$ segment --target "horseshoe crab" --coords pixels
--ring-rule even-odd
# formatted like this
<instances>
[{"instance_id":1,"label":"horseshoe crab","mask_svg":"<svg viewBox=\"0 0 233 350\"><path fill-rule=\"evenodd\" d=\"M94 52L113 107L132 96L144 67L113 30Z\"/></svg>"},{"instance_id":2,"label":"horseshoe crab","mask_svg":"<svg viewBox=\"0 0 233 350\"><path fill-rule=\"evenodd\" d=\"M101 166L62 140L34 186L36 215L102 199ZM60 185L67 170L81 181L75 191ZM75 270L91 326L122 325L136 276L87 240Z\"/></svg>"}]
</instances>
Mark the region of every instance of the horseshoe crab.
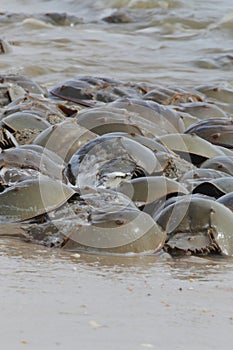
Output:
<instances>
[{"instance_id":1,"label":"horseshoe crab","mask_svg":"<svg viewBox=\"0 0 233 350\"><path fill-rule=\"evenodd\" d=\"M123 193L128 196L131 200L140 205L143 205L151 203L163 197L165 198L172 195L183 194L188 194L188 192L184 186L174 180L167 178L163 176L148 176L150 177L145 177L133 179L121 183L116 187L116 191Z\"/></svg>"},{"instance_id":2,"label":"horseshoe crab","mask_svg":"<svg viewBox=\"0 0 233 350\"><path fill-rule=\"evenodd\" d=\"M114 187L120 182L136 176L142 176L146 174L151 174L156 171L156 167L160 167L154 153L146 147L135 141L125 137L121 136L103 135L88 142L75 153L71 158L68 164L67 171L68 178L72 184L74 184L80 188L85 187L86 185L94 187L102 186L106 188Z\"/></svg>"},{"instance_id":3,"label":"horseshoe crab","mask_svg":"<svg viewBox=\"0 0 233 350\"><path fill-rule=\"evenodd\" d=\"M42 146L52 151L61 157L66 163L71 157L71 156L87 142L96 137L96 134L77 124L76 119L70 119L58 124L51 126L42 132L33 140L33 144Z\"/></svg>"},{"instance_id":4,"label":"horseshoe crab","mask_svg":"<svg viewBox=\"0 0 233 350\"><path fill-rule=\"evenodd\" d=\"M38 84L32 80L25 76L24 76L17 74L2 74L1 73L0 78L1 83L9 84L13 84L18 86L22 88L25 92L30 93L36 94L44 96L46 95L46 90L44 89Z\"/></svg>"},{"instance_id":5,"label":"horseshoe crab","mask_svg":"<svg viewBox=\"0 0 233 350\"><path fill-rule=\"evenodd\" d=\"M233 235L232 231L233 223L233 213L226 207L218 202L208 198L197 196L183 196L182 198L164 208L159 214L156 221L167 233L167 238L164 247L165 250L172 254L180 253L189 254L196 254L200 255L214 253L233 256Z\"/></svg>"},{"instance_id":6,"label":"horseshoe crab","mask_svg":"<svg viewBox=\"0 0 233 350\"><path fill-rule=\"evenodd\" d=\"M126 181L119 184L116 188L117 191L123 193L129 197L135 204L139 209L153 217L157 211L161 211L165 204L167 199L173 197L185 195L189 193L184 187L176 181L172 179L167 178L163 176L150 176L148 177L138 178Z\"/></svg>"},{"instance_id":7,"label":"horseshoe crab","mask_svg":"<svg viewBox=\"0 0 233 350\"><path fill-rule=\"evenodd\" d=\"M78 124L99 135L115 132L125 132L129 134L142 135L152 138L156 136L155 135L157 128L156 123L146 120L135 113L127 111L126 109L113 107L106 105L102 107L96 107L88 110L84 110L77 114L77 120Z\"/></svg>"},{"instance_id":8,"label":"horseshoe crab","mask_svg":"<svg viewBox=\"0 0 233 350\"><path fill-rule=\"evenodd\" d=\"M149 215L138 210L122 211L124 212L108 213L101 215L95 215L91 216L91 225L77 227L69 234L64 236L64 241L62 245L63 249L74 250L81 250L108 253L122 254L131 253L154 253L161 250L163 246L165 237L164 233Z\"/></svg>"},{"instance_id":9,"label":"horseshoe crab","mask_svg":"<svg viewBox=\"0 0 233 350\"><path fill-rule=\"evenodd\" d=\"M195 168L195 166L191 163L187 161L179 156L178 155L167 152L157 152L156 155L157 160L160 165L160 170L158 167L156 175L163 175L169 178L173 179L177 179L184 175L187 171L191 171L190 170Z\"/></svg>"},{"instance_id":10,"label":"horseshoe crab","mask_svg":"<svg viewBox=\"0 0 233 350\"><path fill-rule=\"evenodd\" d=\"M106 133L105 135L119 136L123 136L131 139L137 142L138 142L144 146L145 146L155 153L158 152L165 152L169 153L169 150L164 146L160 143L151 138L140 135L134 133L118 132L112 132L110 133Z\"/></svg>"},{"instance_id":11,"label":"horseshoe crab","mask_svg":"<svg viewBox=\"0 0 233 350\"><path fill-rule=\"evenodd\" d=\"M15 232L29 241L42 244L48 246L61 248L70 251L82 251L90 253L113 254L147 254L160 252L163 246L165 238L165 234L149 215L138 210L125 210L119 213L107 213L100 215L91 215L88 223L79 218L70 220L68 219L64 221L64 219L56 220L38 225L36 224L26 224L22 223L20 232Z\"/></svg>"},{"instance_id":12,"label":"horseshoe crab","mask_svg":"<svg viewBox=\"0 0 233 350\"><path fill-rule=\"evenodd\" d=\"M227 147L217 145L217 148L225 154L223 155L229 156L233 156L233 149L225 148Z\"/></svg>"},{"instance_id":13,"label":"horseshoe crab","mask_svg":"<svg viewBox=\"0 0 233 350\"><path fill-rule=\"evenodd\" d=\"M185 128L185 130L193 124L199 121L199 119L198 118L193 116L190 114L180 111L178 111L179 114L183 121Z\"/></svg>"},{"instance_id":14,"label":"horseshoe crab","mask_svg":"<svg viewBox=\"0 0 233 350\"><path fill-rule=\"evenodd\" d=\"M231 193L228 193L224 195L217 200L217 202L222 204L229 208L233 213L233 192L229 192Z\"/></svg>"},{"instance_id":15,"label":"horseshoe crab","mask_svg":"<svg viewBox=\"0 0 233 350\"><path fill-rule=\"evenodd\" d=\"M11 222L28 220L29 219L51 211L65 203L75 192L72 188L62 183L40 175L40 178L27 180L21 182L4 190L4 191L0 193L0 218L1 222Z\"/></svg>"},{"instance_id":16,"label":"horseshoe crab","mask_svg":"<svg viewBox=\"0 0 233 350\"><path fill-rule=\"evenodd\" d=\"M55 165L62 166L64 166L64 161L59 155L52 151L46 148L39 145L30 144L26 144L24 145L20 145L19 147L20 149L31 150L36 152L42 156L45 155L49 158L50 158L51 161L55 163Z\"/></svg>"},{"instance_id":17,"label":"horseshoe crab","mask_svg":"<svg viewBox=\"0 0 233 350\"><path fill-rule=\"evenodd\" d=\"M181 183L191 192L195 187L204 182L210 181L213 179L215 179L223 177L230 177L230 175L218 170L206 168L197 168L186 172L183 176L179 178L179 182Z\"/></svg>"},{"instance_id":18,"label":"horseshoe crab","mask_svg":"<svg viewBox=\"0 0 233 350\"><path fill-rule=\"evenodd\" d=\"M23 144L27 142L30 143L35 138L37 134L49 127L51 124L44 119L34 114L30 113L17 112L4 117L0 122L3 127L8 129L12 133L19 144Z\"/></svg>"},{"instance_id":19,"label":"horseshoe crab","mask_svg":"<svg viewBox=\"0 0 233 350\"><path fill-rule=\"evenodd\" d=\"M209 181L203 182L199 184L194 188L192 192L193 194L198 193L217 198L219 198L229 192L233 192L233 177L219 177L221 178L211 180Z\"/></svg>"},{"instance_id":20,"label":"horseshoe crab","mask_svg":"<svg viewBox=\"0 0 233 350\"><path fill-rule=\"evenodd\" d=\"M88 107L93 107L97 104L102 104L101 102L107 103L113 101L114 101L120 97L130 97L139 98L147 91L149 87L144 83L140 83L124 82L119 80L102 77L95 77L86 76L70 80L60 83L50 90L50 94L52 98L56 98L65 99L79 104Z\"/></svg>"},{"instance_id":21,"label":"horseshoe crab","mask_svg":"<svg viewBox=\"0 0 233 350\"><path fill-rule=\"evenodd\" d=\"M183 103L180 105L174 108L176 111L190 114L195 117L206 120L222 117L220 118L226 118L226 113L219 107L212 103L204 102L194 102L192 103Z\"/></svg>"},{"instance_id":22,"label":"horseshoe crab","mask_svg":"<svg viewBox=\"0 0 233 350\"><path fill-rule=\"evenodd\" d=\"M130 199L122 194L107 190L103 190L90 188L86 188L80 197L64 204L48 214L50 220L40 224L22 222L21 228L24 236L27 240L53 247L59 247L67 250L78 251L84 251L98 253L115 253L113 254L140 253L145 254L158 252L162 249L164 242L165 234L149 215L138 210Z\"/></svg>"},{"instance_id":23,"label":"horseshoe crab","mask_svg":"<svg viewBox=\"0 0 233 350\"><path fill-rule=\"evenodd\" d=\"M28 129L35 129L40 131L44 130L50 126L51 124L43 118L33 113L25 112L15 112L5 117L1 120L1 124L6 127L10 129L13 133L19 130Z\"/></svg>"},{"instance_id":24,"label":"horseshoe crab","mask_svg":"<svg viewBox=\"0 0 233 350\"><path fill-rule=\"evenodd\" d=\"M211 118L213 119L202 120L190 126L184 133L195 134L212 143L213 144L222 146L228 148L233 149L233 119L229 118Z\"/></svg>"},{"instance_id":25,"label":"horseshoe crab","mask_svg":"<svg viewBox=\"0 0 233 350\"><path fill-rule=\"evenodd\" d=\"M157 252L163 248L172 254L179 252L195 254L205 254L214 253L233 256L231 197L225 198L225 193L232 190L231 165L232 155L231 120L217 102L211 103L193 90L157 88L157 95L163 105L147 99L151 91L157 87L148 84L125 83L120 81L101 78L87 77L78 80L73 86L58 90L58 98L52 93L46 98L46 92L40 94L25 81L20 85L16 79L2 81L0 98L6 106L1 110L1 132L0 147L10 149L0 150L0 236L8 223L12 226L12 235L23 237L32 242L59 247L64 249L116 254ZM16 140L15 132L29 128L37 130L40 134L26 145L18 146L20 142L25 144L26 139ZM85 102L87 109L75 106L78 97ZM11 104L8 88L17 85ZM197 118L191 115L206 117L208 121L193 123ZM64 92L70 100L63 103L60 98ZM185 131L184 117L188 123L192 123ZM217 115L222 118L208 119ZM208 140L210 128L212 135Z\"/></svg>"},{"instance_id":26,"label":"horseshoe crab","mask_svg":"<svg viewBox=\"0 0 233 350\"><path fill-rule=\"evenodd\" d=\"M233 93L233 89L221 86L213 85L214 86L208 85L203 85L196 88L199 91L203 94L207 96L208 98L220 101L227 103L232 103Z\"/></svg>"},{"instance_id":27,"label":"horseshoe crab","mask_svg":"<svg viewBox=\"0 0 233 350\"><path fill-rule=\"evenodd\" d=\"M8 12L0 12L0 18L1 22L14 23L20 24L19 22L25 25L31 26L35 28L51 28L54 26L71 26L83 23L83 19L74 15L65 13L65 12L61 13L57 12L35 13L14 13L6 11Z\"/></svg>"},{"instance_id":28,"label":"horseshoe crab","mask_svg":"<svg viewBox=\"0 0 233 350\"><path fill-rule=\"evenodd\" d=\"M111 14L107 16L102 18L103 21L110 23L130 23L135 22L136 18L135 19L135 14L127 9L127 11L121 10L117 10L112 13Z\"/></svg>"},{"instance_id":29,"label":"horseshoe crab","mask_svg":"<svg viewBox=\"0 0 233 350\"><path fill-rule=\"evenodd\" d=\"M147 90L142 99L151 100L160 104L165 104L165 106L167 101L169 98L177 92L168 87L165 87L160 86L153 88L148 91Z\"/></svg>"},{"instance_id":30,"label":"horseshoe crab","mask_svg":"<svg viewBox=\"0 0 233 350\"><path fill-rule=\"evenodd\" d=\"M56 163L44 153L36 152L38 151L31 149L22 147L17 147L5 150L0 153L0 181L3 186L10 186L15 183L23 180L29 177L39 177L40 173L54 179L66 182L66 179L63 174L64 166L58 163Z\"/></svg>"},{"instance_id":31,"label":"horseshoe crab","mask_svg":"<svg viewBox=\"0 0 233 350\"><path fill-rule=\"evenodd\" d=\"M195 135L191 134L180 134L170 134L161 136L155 140L160 142L167 147L188 161L192 162L195 165L199 165L207 159L217 156L223 155L223 152L209 142Z\"/></svg>"},{"instance_id":32,"label":"horseshoe crab","mask_svg":"<svg viewBox=\"0 0 233 350\"><path fill-rule=\"evenodd\" d=\"M5 107L3 114L2 112L2 117L8 116L10 114L18 112L31 113L35 114L40 117L45 119L51 124L55 124L64 121L67 115L68 110L68 117L70 114L70 108L68 108L63 104L57 103L49 99L37 94L27 94L23 96L16 99ZM78 108L76 107L71 113L77 113Z\"/></svg>"},{"instance_id":33,"label":"horseshoe crab","mask_svg":"<svg viewBox=\"0 0 233 350\"><path fill-rule=\"evenodd\" d=\"M108 105L119 108L123 108L131 112L137 113L140 117L145 119L148 121L157 125L157 128L155 128L154 132L156 136L165 135L168 133L184 132L185 129L184 124L182 119L176 111L167 107L161 105L153 101L149 101L138 99L119 99Z\"/></svg>"},{"instance_id":34,"label":"horseshoe crab","mask_svg":"<svg viewBox=\"0 0 233 350\"><path fill-rule=\"evenodd\" d=\"M161 104L166 105L179 105L183 103L189 103L199 101L203 101L203 97L201 94L194 90L186 90L176 87L165 87L159 86L158 88L152 89L146 93L143 97L143 99L150 100L152 100Z\"/></svg>"},{"instance_id":35,"label":"horseshoe crab","mask_svg":"<svg viewBox=\"0 0 233 350\"><path fill-rule=\"evenodd\" d=\"M23 88L15 84L7 83L0 83L0 107L3 107L7 105L11 102L18 98L18 97L25 96L26 92Z\"/></svg>"},{"instance_id":36,"label":"horseshoe crab","mask_svg":"<svg viewBox=\"0 0 233 350\"><path fill-rule=\"evenodd\" d=\"M233 156L219 155L207 160L201 164L201 168L205 168L218 170L224 172L233 176Z\"/></svg>"},{"instance_id":37,"label":"horseshoe crab","mask_svg":"<svg viewBox=\"0 0 233 350\"><path fill-rule=\"evenodd\" d=\"M80 199L90 207L92 213L101 213L103 214L109 212L113 213L114 212L124 211L125 209L130 210L130 209L135 210L137 209L135 205L128 196L122 193L107 189L102 189L90 187L87 186L80 191Z\"/></svg>"},{"instance_id":38,"label":"horseshoe crab","mask_svg":"<svg viewBox=\"0 0 233 350\"><path fill-rule=\"evenodd\" d=\"M87 110L81 111L77 116L78 123L83 126L96 133L101 134L109 132L116 132L120 131L139 134L149 137L153 137L173 132L184 131L184 126L182 118L174 111L150 101L146 101L131 99L116 100L115 102L104 105L106 106L97 107Z\"/></svg>"}]
</instances>

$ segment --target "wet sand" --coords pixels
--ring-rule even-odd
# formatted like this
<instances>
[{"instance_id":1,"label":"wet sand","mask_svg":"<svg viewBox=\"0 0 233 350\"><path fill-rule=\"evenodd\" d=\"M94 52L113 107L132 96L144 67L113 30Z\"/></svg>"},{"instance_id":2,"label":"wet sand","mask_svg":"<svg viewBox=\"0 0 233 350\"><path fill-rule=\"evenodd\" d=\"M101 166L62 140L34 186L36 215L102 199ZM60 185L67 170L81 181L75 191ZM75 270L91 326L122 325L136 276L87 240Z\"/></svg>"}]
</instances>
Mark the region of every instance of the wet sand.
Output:
<instances>
[{"instance_id":1,"label":"wet sand","mask_svg":"<svg viewBox=\"0 0 233 350\"><path fill-rule=\"evenodd\" d=\"M233 260L224 258L206 258L190 257L179 259L172 259L165 257L127 257L101 256L81 254L81 256L59 250L52 250L18 241L13 242L1 239L1 290L1 315L0 319L1 343L5 350L20 349L109 349L141 349L145 348L164 349L217 349L222 348L226 350L232 348L233 332Z\"/></svg>"}]
</instances>

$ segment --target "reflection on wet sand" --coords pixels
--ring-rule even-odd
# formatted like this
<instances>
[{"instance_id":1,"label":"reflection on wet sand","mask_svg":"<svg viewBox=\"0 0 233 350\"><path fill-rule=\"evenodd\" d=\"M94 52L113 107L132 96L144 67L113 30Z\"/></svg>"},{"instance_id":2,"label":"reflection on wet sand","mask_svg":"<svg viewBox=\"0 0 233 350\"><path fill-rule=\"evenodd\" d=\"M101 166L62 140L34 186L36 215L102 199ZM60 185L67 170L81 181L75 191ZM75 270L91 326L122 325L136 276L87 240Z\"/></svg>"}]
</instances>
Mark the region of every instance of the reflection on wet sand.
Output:
<instances>
[{"instance_id":1,"label":"reflection on wet sand","mask_svg":"<svg viewBox=\"0 0 233 350\"><path fill-rule=\"evenodd\" d=\"M8 260L12 259L13 265L22 262L27 265L28 264L35 267L39 264L44 266L46 273L59 269L76 268L81 273L89 270L106 277L111 278L115 275L121 277L121 275L129 277L133 275L144 275L150 278L157 275L164 275L164 278L184 280L194 279L201 282L220 281L224 277L225 281L232 277L233 263L233 258L217 256L199 257L192 256L177 258L173 258L164 252L157 255L122 255L94 254L71 252L42 246L25 242L19 239L12 239L6 238L0 240L0 244L1 250L0 257Z\"/></svg>"},{"instance_id":2,"label":"reflection on wet sand","mask_svg":"<svg viewBox=\"0 0 233 350\"><path fill-rule=\"evenodd\" d=\"M224 343L224 349L231 350L231 345L233 320L232 307L232 295L233 287L232 270L233 260L228 258L207 258L189 257L178 259L156 256L121 257L71 253L56 249L51 249L14 239L0 239L1 251L0 257L1 269L0 273L1 287L0 291L1 307L0 327L2 331L1 342L8 349L19 348L28 345L32 350L42 347L47 350L72 348L78 344L83 348L92 350L95 343L96 349L104 349L106 345L115 350L143 349L144 347L166 349L176 344L175 349L185 349L188 345L190 350L203 349L218 349ZM11 336L14 328L14 337Z\"/></svg>"}]
</instances>

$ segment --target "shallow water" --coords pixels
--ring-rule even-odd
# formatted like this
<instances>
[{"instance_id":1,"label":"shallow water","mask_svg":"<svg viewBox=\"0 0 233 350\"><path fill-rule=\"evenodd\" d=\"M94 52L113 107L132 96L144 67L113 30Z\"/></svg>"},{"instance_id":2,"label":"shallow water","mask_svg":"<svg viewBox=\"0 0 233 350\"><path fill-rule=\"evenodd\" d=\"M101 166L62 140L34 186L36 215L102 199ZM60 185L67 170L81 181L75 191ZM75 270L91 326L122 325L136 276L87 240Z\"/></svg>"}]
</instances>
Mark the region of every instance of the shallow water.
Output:
<instances>
[{"instance_id":1,"label":"shallow water","mask_svg":"<svg viewBox=\"0 0 233 350\"><path fill-rule=\"evenodd\" d=\"M226 258L202 258L190 257L179 259L160 257L107 257L92 255L78 255L7 239L0 239L1 314L0 318L1 342L5 350L26 348L33 349L65 349L69 348L92 349L141 349L145 348L166 349L171 346L175 349L218 349L223 346L225 350L232 348L233 314L232 308L233 296L233 260ZM190 87L213 82L233 86L233 51L232 47L233 29L233 6L231 0L189 0L165 1L142 0L56 1L16 0L10 1L1 0L0 37L11 43L10 53L0 55L0 72L26 75L45 86L50 87L59 82L78 75L93 75L114 77L127 81L146 81L157 84ZM41 12L67 12L76 17L65 25L53 24L31 16ZM128 19L128 23L110 23L102 20L119 9ZM12 13L28 14L27 18L13 15ZM79 23L74 25L75 18L80 18Z\"/></svg>"},{"instance_id":2,"label":"shallow water","mask_svg":"<svg viewBox=\"0 0 233 350\"><path fill-rule=\"evenodd\" d=\"M29 18L25 19L1 16L0 23L0 35L12 44L12 52L6 55L1 55L0 62L1 71L18 73L29 76L46 85L53 85L58 82L77 75L99 75L110 76L133 81L148 81L164 85L193 86L208 82L222 82L226 84L232 84L233 51L232 47L233 25L233 3L229 0L225 0L220 2L216 0L204 1L195 0L191 1L174 0L166 1L132 0L118 1L114 0L86 1L26 1L20 0L11 2L3 0L1 4L1 12L18 13L28 13ZM42 21L33 22L30 18L30 14L55 11L64 12L78 17L82 23L74 25L72 20L66 25L54 25ZM128 16L130 23L108 23L102 19L115 12L117 9Z\"/></svg>"}]
</instances>

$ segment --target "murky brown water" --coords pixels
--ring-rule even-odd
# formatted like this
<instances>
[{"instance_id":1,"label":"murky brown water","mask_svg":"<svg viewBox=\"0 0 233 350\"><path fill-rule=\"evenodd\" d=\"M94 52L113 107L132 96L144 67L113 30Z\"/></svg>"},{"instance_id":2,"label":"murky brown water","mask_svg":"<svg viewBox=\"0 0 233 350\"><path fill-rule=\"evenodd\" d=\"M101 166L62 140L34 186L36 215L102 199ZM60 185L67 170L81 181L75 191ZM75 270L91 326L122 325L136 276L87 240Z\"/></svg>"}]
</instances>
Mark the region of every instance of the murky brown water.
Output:
<instances>
[{"instance_id":1,"label":"murky brown water","mask_svg":"<svg viewBox=\"0 0 233 350\"><path fill-rule=\"evenodd\" d=\"M141 349L145 348L166 349L170 347L174 349L231 349L233 337L233 260L225 258L195 258L171 259L164 257L109 257L83 254L79 257L70 253L45 248L10 239L1 239L0 244L1 313L0 322L1 343L5 350L20 349L128 349ZM1 0L0 36L11 44L11 52L0 56L0 73L21 73L48 87L74 76L83 75L101 75L119 78L128 81L147 81L163 85L192 86L216 82L233 87L233 51L232 47L233 29L233 6L231 0L216 1L182 0L158 1L146 0L54 1L17 0L9 1ZM53 11L64 12L76 16L64 25L29 15ZM126 23L110 23L102 20L119 9L127 19ZM11 14L28 13L28 17Z\"/></svg>"},{"instance_id":2,"label":"murky brown water","mask_svg":"<svg viewBox=\"0 0 233 350\"><path fill-rule=\"evenodd\" d=\"M6 72L15 72L30 76L42 84L51 85L65 79L82 74L111 76L126 80L141 81L149 81L163 85L169 84L183 86L193 86L208 82L223 82L227 84L232 84L232 61L233 6L231 0L224 0L220 2L216 0L199 1L165 0L131 0L71 1L32 1L28 0L8 1L2 0L1 5L1 11L17 12L29 14L27 19L11 16L0 18L0 35L12 43L12 53L0 58L0 70ZM30 14L55 11L65 12L77 16L64 26L31 20ZM109 23L101 20L118 10L127 15L128 23ZM72 24L80 17L80 24Z\"/></svg>"}]
</instances>

